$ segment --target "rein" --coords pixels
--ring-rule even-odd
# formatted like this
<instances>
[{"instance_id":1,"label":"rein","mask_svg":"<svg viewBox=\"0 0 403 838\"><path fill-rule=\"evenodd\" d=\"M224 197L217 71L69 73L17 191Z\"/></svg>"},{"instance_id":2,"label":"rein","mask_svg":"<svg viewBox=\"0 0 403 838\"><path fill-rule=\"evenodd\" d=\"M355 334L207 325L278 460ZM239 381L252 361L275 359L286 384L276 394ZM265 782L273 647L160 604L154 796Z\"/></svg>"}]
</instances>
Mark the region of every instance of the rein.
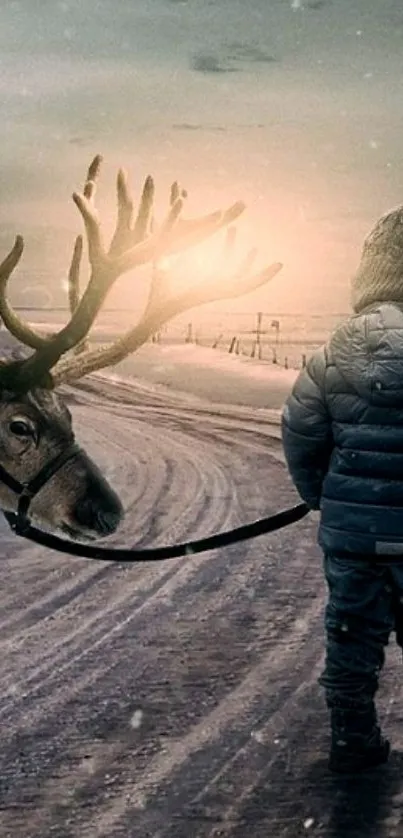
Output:
<instances>
[{"instance_id":1,"label":"rein","mask_svg":"<svg viewBox=\"0 0 403 838\"><path fill-rule=\"evenodd\" d=\"M0 480L19 496L16 513L2 511L11 529L14 533L35 543L54 550L71 555L100 561L127 562L131 563L157 561L192 555L243 541L278 530L298 521L308 514L309 508L304 502L300 504L246 525L200 539L170 546L140 549L136 548L108 548L64 539L34 527L29 520L28 514L30 502L47 481L66 463L77 455L80 449L74 443L43 467L29 483L21 483L9 474L0 463Z\"/></svg>"},{"instance_id":2,"label":"rein","mask_svg":"<svg viewBox=\"0 0 403 838\"><path fill-rule=\"evenodd\" d=\"M161 561L179 557L192 555L243 541L281 529L300 520L308 514L309 508L305 503L300 504L254 522L208 537L171 546L141 549L131 548L116 548L98 547L91 545L63 539L34 527L26 519L22 527L17 514L8 512L3 513L11 528L16 534L45 547L74 556L104 561L137 563L138 562Z\"/></svg>"}]
</instances>

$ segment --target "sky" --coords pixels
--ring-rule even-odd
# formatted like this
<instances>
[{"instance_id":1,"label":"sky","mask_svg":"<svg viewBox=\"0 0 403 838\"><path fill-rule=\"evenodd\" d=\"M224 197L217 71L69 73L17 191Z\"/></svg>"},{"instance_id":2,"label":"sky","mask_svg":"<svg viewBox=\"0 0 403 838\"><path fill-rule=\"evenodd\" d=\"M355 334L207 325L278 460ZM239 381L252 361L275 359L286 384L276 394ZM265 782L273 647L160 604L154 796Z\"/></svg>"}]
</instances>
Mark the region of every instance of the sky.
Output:
<instances>
[{"instance_id":1,"label":"sky","mask_svg":"<svg viewBox=\"0 0 403 838\"><path fill-rule=\"evenodd\" d=\"M224 207L241 198L248 208L239 226L242 247L258 246L260 264L281 260L285 268L267 289L236 301L235 310L349 311L349 281L359 259L363 237L381 213L403 201L402 119L403 85L402 63L403 9L400 0L252 0L129 0L0 0L0 113L2 129L0 168L0 247L6 254L17 231L25 234L26 250L10 290L13 302L61 305L64 300L63 283L75 234L81 230L81 220L71 199L72 190L80 189L88 163L96 152L106 159L97 203L108 235L112 229L115 207L114 180L119 165L128 169L136 196L148 172L156 178L158 213L164 212L170 183L177 178L187 189L189 216ZM110 304L140 308L145 299L147 274L123 276L110 298Z\"/></svg>"}]
</instances>

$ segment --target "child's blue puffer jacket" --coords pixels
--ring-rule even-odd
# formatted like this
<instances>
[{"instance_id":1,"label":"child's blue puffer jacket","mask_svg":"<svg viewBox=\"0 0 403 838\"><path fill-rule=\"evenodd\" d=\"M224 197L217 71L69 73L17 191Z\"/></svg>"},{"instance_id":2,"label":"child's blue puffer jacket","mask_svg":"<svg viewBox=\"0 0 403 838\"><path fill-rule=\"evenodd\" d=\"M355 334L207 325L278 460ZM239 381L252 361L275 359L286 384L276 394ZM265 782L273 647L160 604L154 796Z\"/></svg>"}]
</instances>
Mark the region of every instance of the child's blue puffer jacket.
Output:
<instances>
[{"instance_id":1,"label":"child's blue puffer jacket","mask_svg":"<svg viewBox=\"0 0 403 838\"><path fill-rule=\"evenodd\" d=\"M403 556L403 306L392 303L379 303L352 317L337 329L327 345L314 353L307 366L300 374L284 407L282 417L282 436L286 460L294 483L302 499L313 509L320 509L319 543L326 553L350 552L354 553Z\"/></svg>"}]
</instances>

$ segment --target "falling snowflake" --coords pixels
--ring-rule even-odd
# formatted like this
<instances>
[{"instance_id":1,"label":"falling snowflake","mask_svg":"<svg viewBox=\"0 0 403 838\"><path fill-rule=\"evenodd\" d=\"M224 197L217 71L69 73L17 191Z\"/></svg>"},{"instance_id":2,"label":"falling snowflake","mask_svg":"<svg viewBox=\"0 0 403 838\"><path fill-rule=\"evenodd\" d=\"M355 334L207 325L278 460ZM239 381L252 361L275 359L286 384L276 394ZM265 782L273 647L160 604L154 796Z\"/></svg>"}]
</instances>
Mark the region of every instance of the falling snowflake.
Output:
<instances>
[{"instance_id":1,"label":"falling snowflake","mask_svg":"<svg viewBox=\"0 0 403 838\"><path fill-rule=\"evenodd\" d=\"M82 759L79 768L85 773L91 776L91 775L95 774L97 766L94 758L89 755L85 755Z\"/></svg>"},{"instance_id":2,"label":"falling snowflake","mask_svg":"<svg viewBox=\"0 0 403 838\"><path fill-rule=\"evenodd\" d=\"M308 829L313 826L314 822L314 819L311 817L304 821L303 825L305 829Z\"/></svg>"},{"instance_id":3,"label":"falling snowflake","mask_svg":"<svg viewBox=\"0 0 403 838\"><path fill-rule=\"evenodd\" d=\"M143 719L143 712L141 709L137 709L133 714L130 720L130 725L132 729L139 729L141 726Z\"/></svg>"}]
</instances>

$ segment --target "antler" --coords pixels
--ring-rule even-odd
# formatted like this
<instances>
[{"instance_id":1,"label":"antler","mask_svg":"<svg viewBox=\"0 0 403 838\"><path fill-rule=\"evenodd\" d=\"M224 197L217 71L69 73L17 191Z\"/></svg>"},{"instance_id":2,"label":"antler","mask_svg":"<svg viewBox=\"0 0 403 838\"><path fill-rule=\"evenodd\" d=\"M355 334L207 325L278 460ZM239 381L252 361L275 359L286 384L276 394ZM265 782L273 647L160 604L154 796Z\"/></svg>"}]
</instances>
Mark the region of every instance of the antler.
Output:
<instances>
[{"instance_id":1,"label":"antler","mask_svg":"<svg viewBox=\"0 0 403 838\"><path fill-rule=\"evenodd\" d=\"M234 298L250 292L267 283L282 269L282 263L275 263L253 274L252 269L257 253L255 249L250 251L236 271L225 276L223 268L223 263L233 251L236 237L236 230L230 226L227 232L222 262L211 274L209 278L200 282L194 287L176 295L170 295L167 289L169 276L169 272L158 268L154 270L146 309L139 323L120 338L111 344L88 351L77 358L68 358L60 361L52 372L52 379L56 385L76 380L97 370L116 364L134 352L141 346L165 323L173 317L195 306L227 298Z\"/></svg>"},{"instance_id":2,"label":"antler","mask_svg":"<svg viewBox=\"0 0 403 838\"><path fill-rule=\"evenodd\" d=\"M48 344L54 336L50 334L46 334L35 331L25 321L20 318L15 310L9 305L6 294L8 281L13 271L19 262L23 253L24 245L23 239L20 235L16 237L14 246L6 258L0 266L0 315L8 331L22 343L34 349L39 349ZM79 275L82 256L83 244L82 236L77 236L75 243L68 278L68 290L70 310L72 315L78 306L79 292ZM88 170L83 192L89 200L93 196L95 181L99 173L101 158L98 154L93 160Z\"/></svg>"},{"instance_id":3,"label":"antler","mask_svg":"<svg viewBox=\"0 0 403 838\"><path fill-rule=\"evenodd\" d=\"M0 267L0 313L7 328L20 340L35 350L31 357L13 366L13 386L28 389L42 382L51 369L53 385L79 378L93 371L116 363L137 349L164 323L179 313L202 303L243 294L267 282L282 268L281 263L277 263L251 277L250 269L255 253L251 253L239 271L224 283L210 280L180 294L172 295L167 290L166 273L157 268L162 256L183 251L203 241L238 218L245 208L243 203L237 202L224 212L216 212L198 219L182 219L180 215L186 193L181 193L176 182L171 189L170 207L164 222L156 230L153 217L154 183L150 176L145 181L137 215L133 225L133 203L129 190L125 173L120 169L117 180L118 211L116 228L109 249L105 250L100 223L93 202L102 157L96 156L89 167L86 183L82 194L74 193L73 198L82 216L86 232L91 273L88 284L80 300L78 286L82 249L81 236L76 241L69 276L69 297L71 316L69 323L53 336L40 335L20 319L7 302L6 289L8 279L22 255L23 241L21 237L17 237L14 247ZM138 324L113 344L90 351L83 343L109 291L119 276L131 269L151 261L155 267L146 308ZM227 249L233 245L234 235L231 229L227 238ZM74 347L76 354L60 361L61 356Z\"/></svg>"}]
</instances>

